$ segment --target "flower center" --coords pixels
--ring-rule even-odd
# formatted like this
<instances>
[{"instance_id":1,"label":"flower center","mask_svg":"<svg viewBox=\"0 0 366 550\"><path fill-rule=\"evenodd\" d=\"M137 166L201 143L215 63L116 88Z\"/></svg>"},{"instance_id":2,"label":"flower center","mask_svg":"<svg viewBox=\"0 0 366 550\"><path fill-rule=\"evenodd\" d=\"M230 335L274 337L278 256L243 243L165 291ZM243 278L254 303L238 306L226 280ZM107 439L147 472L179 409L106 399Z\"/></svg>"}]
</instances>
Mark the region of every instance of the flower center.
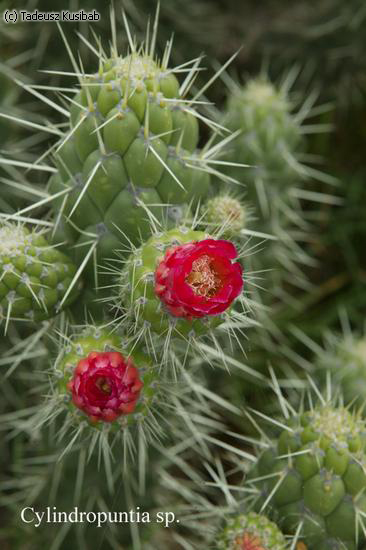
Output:
<instances>
[{"instance_id":1,"label":"flower center","mask_svg":"<svg viewBox=\"0 0 366 550\"><path fill-rule=\"evenodd\" d=\"M215 295L221 286L221 280L217 273L212 266L212 260L208 255L204 255L192 262L192 269L186 280L196 294L205 297L211 297Z\"/></svg>"},{"instance_id":2,"label":"flower center","mask_svg":"<svg viewBox=\"0 0 366 550\"><path fill-rule=\"evenodd\" d=\"M249 533L244 533L244 535L237 538L235 541L236 546L237 550L265 550L260 539L256 536Z\"/></svg>"},{"instance_id":3,"label":"flower center","mask_svg":"<svg viewBox=\"0 0 366 550\"><path fill-rule=\"evenodd\" d=\"M99 390L108 395L110 395L112 390L109 382L105 377L101 377L97 379L95 383Z\"/></svg>"}]
</instances>

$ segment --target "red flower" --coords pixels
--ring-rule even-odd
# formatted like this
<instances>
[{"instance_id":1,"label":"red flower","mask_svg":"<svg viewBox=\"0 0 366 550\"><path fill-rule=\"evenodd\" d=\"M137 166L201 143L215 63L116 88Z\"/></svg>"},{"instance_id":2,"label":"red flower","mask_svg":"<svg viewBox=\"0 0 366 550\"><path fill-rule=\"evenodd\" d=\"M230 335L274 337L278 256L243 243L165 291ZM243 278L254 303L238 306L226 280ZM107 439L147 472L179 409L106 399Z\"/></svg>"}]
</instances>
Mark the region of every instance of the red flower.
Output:
<instances>
[{"instance_id":1,"label":"red flower","mask_svg":"<svg viewBox=\"0 0 366 550\"><path fill-rule=\"evenodd\" d=\"M79 361L75 369L73 379L66 385L72 393L73 403L87 414L92 422L100 420L107 422L112 422L121 415L131 413L135 408L143 383L140 379L138 371L130 359L125 360L119 352L94 352L89 353L88 357Z\"/></svg>"},{"instance_id":2,"label":"red flower","mask_svg":"<svg viewBox=\"0 0 366 550\"><path fill-rule=\"evenodd\" d=\"M205 239L201 241L184 244L169 248L155 271L155 293L165 305L167 309L172 315L189 319L219 314L226 310L240 293L243 287L242 268L238 262L231 263L238 256L235 247L231 242L224 240Z\"/></svg>"}]
</instances>

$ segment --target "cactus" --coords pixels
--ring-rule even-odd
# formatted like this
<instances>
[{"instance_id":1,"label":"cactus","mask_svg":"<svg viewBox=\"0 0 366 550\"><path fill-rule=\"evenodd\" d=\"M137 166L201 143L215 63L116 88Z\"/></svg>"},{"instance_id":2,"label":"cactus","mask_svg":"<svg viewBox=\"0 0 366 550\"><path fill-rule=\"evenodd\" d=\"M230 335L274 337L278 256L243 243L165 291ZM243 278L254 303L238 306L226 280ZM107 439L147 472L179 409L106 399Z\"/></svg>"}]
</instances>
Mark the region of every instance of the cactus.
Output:
<instances>
[{"instance_id":1,"label":"cactus","mask_svg":"<svg viewBox=\"0 0 366 550\"><path fill-rule=\"evenodd\" d=\"M102 58L98 74L80 79L80 90L70 101L71 130L61 139L56 151L57 172L50 179L49 192L54 195L53 207L56 215L56 238L67 239L77 245L75 249L79 264L86 253L83 246L89 239L83 235L95 235L97 262L102 265L115 256L115 250L121 250L129 243L138 244L150 236L153 228L167 221L174 225L180 220L176 218L185 215L185 207L190 205L194 207L210 193L210 159L197 148L199 136L198 114L195 110L195 101L186 101L189 83L180 87L173 69L168 69L168 61L171 44L168 44L161 62L157 62L154 56L155 28L151 43L140 49L131 41L129 53L123 57L117 54L116 45L112 47L111 58ZM90 261L83 274L93 282L95 272L95 262ZM196 71L192 67L190 74L189 82Z\"/></svg>"},{"instance_id":2,"label":"cactus","mask_svg":"<svg viewBox=\"0 0 366 550\"><path fill-rule=\"evenodd\" d=\"M365 336L351 331L348 325L349 320L343 317L343 332L339 334L338 332L328 331L323 336L324 344L320 345L308 337L304 333L297 331L297 335L300 341L306 345L312 353L312 357L309 362L309 366L312 370L314 375L317 379L320 386L331 383L340 394L345 404L349 408L363 411L366 397L366 340Z\"/></svg>"},{"instance_id":3,"label":"cactus","mask_svg":"<svg viewBox=\"0 0 366 550\"><path fill-rule=\"evenodd\" d=\"M70 120L70 128L64 133L51 123L36 126L60 137L51 149L50 162L56 166L22 163L32 169L52 173L45 198L28 206L19 212L34 210L39 206L51 205L53 210L52 242L59 244L71 254L88 288L81 298L88 309L96 298L95 289L103 297L100 287L109 283L109 277L101 275L101 269L117 258L126 255L126 248L140 244L156 231L191 219L190 208L196 209L213 191L210 181L212 174L223 181L234 181L216 169L216 158L229 140L230 136L212 146L212 137L202 149L198 148L200 120L217 133L220 126L198 111L206 85L189 100L189 93L198 69L197 59L174 68L167 68L173 43L168 42L160 62L155 55L157 35L158 9L151 37L140 47L134 42L125 14L124 21L130 48L124 57L117 52L115 12L112 6L111 15L113 41L109 57L98 42L100 68L96 74L85 74L82 62L77 63L71 47L62 31L62 35L74 69L79 91L70 97L70 88L66 88L68 109L27 86L22 86ZM175 74L187 72L184 82L180 86ZM216 80L222 71L219 71L210 81ZM86 41L90 48L94 49L93 45Z\"/></svg>"},{"instance_id":4,"label":"cactus","mask_svg":"<svg viewBox=\"0 0 366 550\"><path fill-rule=\"evenodd\" d=\"M70 414L76 418L76 422L80 421L75 407L84 412L87 419L93 424L100 422L118 423L117 428L131 423L133 415L146 416L150 403L153 399L156 392L153 388L155 380L154 371L149 364L148 358L144 357L135 350L133 354L122 354L118 351L120 344L118 337L102 331L86 329L86 333L72 341L72 350L64 355L58 364L58 368L63 374L60 390L61 396L66 399L71 393Z\"/></svg>"},{"instance_id":5,"label":"cactus","mask_svg":"<svg viewBox=\"0 0 366 550\"><path fill-rule=\"evenodd\" d=\"M324 352L306 334L296 343L321 270L307 281L307 268L316 266L311 254L319 252L309 233L338 200L322 188L335 180L305 162L317 162L316 155L309 155L303 134L329 129L327 125L305 124L304 119L327 109L312 109L314 97L311 93L301 107L290 90L297 71L292 69L279 87L265 77L250 79L245 87L233 82L224 71L233 57L211 76L201 70L201 59L181 60L190 45L174 49L170 38L159 61L158 16L148 25L145 38L131 29L124 12L111 7L110 49L88 28L71 41L60 28L73 71L66 67L64 57L45 51L26 67L33 50L19 57L17 45L1 46L10 76L33 101L16 110L2 109L0 120L18 122L34 134L16 144L7 139L1 153L0 302L6 333L0 344L3 373L0 386L1 463L0 508L15 517L6 534L0 525L0 546L7 535L11 545L37 547L124 548L131 550L218 548L254 550L360 550L365 544L365 428L362 409L364 346L356 337L332 343ZM105 527L95 535L88 525L51 526L41 531L19 523L14 510L22 505L41 508L55 504L63 510L101 511L139 507L152 513L160 509L177 512L179 521L166 530L161 525ZM328 373L325 398L315 386L319 401L298 395L296 388L308 389L304 369L323 385L325 372L330 373L340 402L331 399ZM220 75L230 88L224 114L214 111L210 86ZM31 85L18 71L33 76L36 63L50 69L46 86ZM7 26L6 34L28 41L29 27ZM268 437L254 418L255 414L275 426ZM124 7L139 25L138 5L125 0ZM307 199L324 204L321 213L306 205ZM117 33L116 14L122 18L126 33ZM178 27L186 25L187 11L178 22ZM192 6L175 0L171 6ZM98 61L91 65L86 50ZM42 29L41 44L48 33Z\"/></svg>"},{"instance_id":6,"label":"cactus","mask_svg":"<svg viewBox=\"0 0 366 550\"><path fill-rule=\"evenodd\" d=\"M257 507L271 514L285 532L299 535L309 549L344 548L355 550L364 540L363 517L366 505L362 487L366 486L365 463L365 424L359 412L351 414L346 408L331 401L322 398L319 404L313 406L310 410L295 414L283 422L278 423L283 429L274 446L265 451L260 457L248 481L258 489Z\"/></svg>"},{"instance_id":7,"label":"cactus","mask_svg":"<svg viewBox=\"0 0 366 550\"><path fill-rule=\"evenodd\" d=\"M6 320L7 325L11 319L21 319L38 321L53 316L62 306L70 303L78 296L76 287L66 296L76 272L76 268L72 261L64 254L48 243L43 233L36 230L29 231L24 225L13 223L2 223L0 227L0 255L1 273L0 296L1 318Z\"/></svg>"},{"instance_id":8,"label":"cactus","mask_svg":"<svg viewBox=\"0 0 366 550\"><path fill-rule=\"evenodd\" d=\"M242 514L235 516L227 521L227 525L219 537L217 548L221 550L286 550L286 541L284 536L275 524L269 520L264 516L252 512L247 514Z\"/></svg>"},{"instance_id":9,"label":"cactus","mask_svg":"<svg viewBox=\"0 0 366 550\"><path fill-rule=\"evenodd\" d=\"M289 89L295 76L294 71L290 71L287 77L280 86L276 86L265 76L251 79L243 86L231 80L229 82L229 95L222 123L232 131L238 133L233 141L227 147L225 159L232 164L226 168L229 175L238 178L240 173L242 181L247 185L247 198L258 216L258 221L252 228L271 235L276 239L269 242L261 256L260 266L269 269L268 280L281 300L291 301L290 293L284 286L296 285L302 288L307 287L304 267L315 263L300 244L301 240L308 240L311 226L298 199L331 203L336 200L329 196L310 192L302 187L307 179L314 178L330 183L333 179L317 169L303 164L300 160L306 151L303 135L308 130L303 120L312 114L312 104L305 104L296 112L289 96ZM235 166L235 162L246 163L252 167L244 170ZM325 131L325 127L314 125L309 131Z\"/></svg>"},{"instance_id":10,"label":"cactus","mask_svg":"<svg viewBox=\"0 0 366 550\"><path fill-rule=\"evenodd\" d=\"M230 147L230 156L236 161L241 158L254 168L242 176L265 181L267 195L274 198L279 191L278 186L292 185L296 171L288 160L298 148L301 142L301 126L292 113L292 106L287 96L285 88L276 88L267 78L256 78L248 81L244 87L238 88L228 98L225 122L227 127L233 131L242 131Z\"/></svg>"},{"instance_id":11,"label":"cactus","mask_svg":"<svg viewBox=\"0 0 366 550\"><path fill-rule=\"evenodd\" d=\"M133 350L126 348L123 336L115 332L111 333L104 327L91 326L69 328L68 334L62 336L65 343L62 347L57 340L58 355L50 371L51 390L46 401L30 422L33 431L46 424L58 424L60 419L62 428L59 432L60 439L68 436L70 430L76 430L77 436L71 440L72 447L82 437L90 442L92 452L96 437L108 448L113 438L120 438L126 456L133 451L135 437L131 433L140 432L145 426L144 442L160 436L162 431L154 417L154 409L159 401L158 397L163 381L163 376L158 377L158 369L151 364L151 360L135 346Z\"/></svg>"},{"instance_id":12,"label":"cactus","mask_svg":"<svg viewBox=\"0 0 366 550\"><path fill-rule=\"evenodd\" d=\"M121 274L116 306L126 308L126 316L122 318L124 323L130 319L131 330L141 339L141 326L147 332L146 341L148 345L152 333L167 337L194 338L210 331L224 321L226 312L240 293L243 285L241 264L235 260L237 253L233 244L228 241L211 239L206 233L185 229L175 229L152 237L139 249L134 251Z\"/></svg>"},{"instance_id":13,"label":"cactus","mask_svg":"<svg viewBox=\"0 0 366 550\"><path fill-rule=\"evenodd\" d=\"M346 404L362 408L365 402L366 394L366 341L365 337L350 336L341 338L336 342L333 341L334 348L326 350L318 359L317 366L320 372L322 368L331 375L334 382L339 384Z\"/></svg>"}]
</instances>

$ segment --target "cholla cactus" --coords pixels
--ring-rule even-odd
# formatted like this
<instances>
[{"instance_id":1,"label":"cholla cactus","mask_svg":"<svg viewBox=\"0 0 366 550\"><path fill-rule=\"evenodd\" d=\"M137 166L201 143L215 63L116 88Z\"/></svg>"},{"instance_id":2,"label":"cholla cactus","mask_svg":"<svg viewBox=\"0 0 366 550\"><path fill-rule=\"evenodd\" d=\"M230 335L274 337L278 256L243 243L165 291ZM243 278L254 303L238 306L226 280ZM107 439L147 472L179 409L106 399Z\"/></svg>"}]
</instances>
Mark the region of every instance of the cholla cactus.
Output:
<instances>
[{"instance_id":1,"label":"cholla cactus","mask_svg":"<svg viewBox=\"0 0 366 550\"><path fill-rule=\"evenodd\" d=\"M287 546L285 537L276 525L264 516L251 512L250 513L237 515L227 521L227 525L220 536L216 547L221 550L286 550Z\"/></svg>"},{"instance_id":2,"label":"cholla cactus","mask_svg":"<svg viewBox=\"0 0 366 550\"><path fill-rule=\"evenodd\" d=\"M331 374L333 380L340 385L345 404L350 404L361 407L364 405L366 396L366 340L365 336L361 337L351 335L341 338L329 338L328 343L328 348L322 352L317 360L317 366L320 373L323 368L327 374Z\"/></svg>"},{"instance_id":3,"label":"cholla cactus","mask_svg":"<svg viewBox=\"0 0 366 550\"><path fill-rule=\"evenodd\" d=\"M131 244L138 245L159 229L189 220L189 207L195 208L214 191L210 183L211 174L226 182L233 181L216 169L216 158L232 137L227 137L219 144L212 145L212 138L202 149L198 148L199 132L199 119L216 132L221 126L198 111L201 105L200 97L206 89L223 71L218 72L192 99L188 97L199 66L199 60L194 60L172 69L168 67L172 46L171 40L166 46L162 59L158 61L155 53L158 11L151 36L148 29L145 43L140 47L136 44L125 16L123 15L130 48L124 57L118 53L115 14L113 7L111 11L112 35L111 53L107 55L99 40L95 46L84 39L91 50L98 54L99 70L94 74L85 74L82 62L78 63L66 38L61 30L74 69L79 91L70 95L70 88L57 87L57 91L65 92L65 99L68 109L28 86L24 87L71 121L70 128L64 135L57 126L25 123L59 136L59 140L51 149L51 163L55 162L57 168L44 164L21 163L27 168L53 173L45 197L21 210L18 215L51 204L54 212L53 241L71 252L78 267L78 278L82 274L87 286L84 296L94 297L92 290L110 282L108 278L101 276L99 268L126 253ZM179 84L176 75L187 72L184 83Z\"/></svg>"},{"instance_id":4,"label":"cholla cactus","mask_svg":"<svg viewBox=\"0 0 366 550\"><path fill-rule=\"evenodd\" d=\"M242 363L235 353L243 348L243 332L253 324L246 311L258 307L246 293L251 277L246 255L250 239L274 232L280 247L266 258L261 267L271 267L276 252L290 279L297 259L308 261L298 248L290 224L306 229L298 203L302 190L293 191L293 180L315 173L301 165L295 157L301 149L302 118L306 107L294 118L283 89L278 93L268 82L251 82L238 104L229 103L235 116L226 120L235 132L218 141L224 127L206 116L211 108L204 94L226 65L198 90L194 89L200 58L169 69L173 43L169 40L160 62L156 56L157 20L148 28L145 42L139 47L123 14L129 49L123 57L118 52L114 7L111 11L112 35L110 52L106 53L100 40L81 39L98 60L91 73L61 31L74 72L57 76L75 77L74 89L61 82L44 92L29 86L24 87L66 119L66 123L21 121L27 126L57 136L57 140L41 158L0 159L9 169L52 174L47 186L29 184L16 173L13 186L38 199L1 216L7 220L0 230L0 298L9 338L18 330L18 317L37 321L49 317L36 332L31 322L0 359L14 377L2 391L22 383L31 391L29 407L5 410L0 425L11 436L25 433L25 455L37 445L60 463L70 464L75 482L75 501L90 509L89 492L82 491L84 478L93 486L90 500L99 510L110 507L105 492L118 496L121 480L124 488L123 505L131 507L135 497L149 508L155 504L155 486L145 487L161 456L162 476L169 485L179 466L192 481L202 481L182 456L194 448L196 462L210 473L216 449L254 463L252 434L234 434L220 417L220 408L242 420L243 399L236 379L225 379L239 391L236 404L211 390L213 385L223 386L223 379L204 367L217 365L223 372L231 365L254 377L264 390L270 384L266 375ZM325 403L306 414L299 414L286 431L299 430L294 442L282 435L273 462L264 462L269 474L251 476L247 486L233 485L245 497L242 510L231 494L229 484L219 483L229 506L224 510L201 498L202 512L211 514L211 526L206 515L200 542L234 548L280 550L314 544L306 518L302 517L304 500L311 509L311 517L319 518L316 543L330 542L352 544L364 537L343 518L363 513L363 495L355 492L355 485L364 482L360 468L363 463L363 420ZM261 209L257 226L250 229L253 193L235 195L229 185L244 177L243 162L257 165L247 170L247 181L256 180ZM142 538L132 527L133 550L155 548L153 528ZM302 480L302 462L313 452L320 461L311 477ZM81 285L84 292L74 306L87 316L78 327L69 308ZM260 515L250 507L258 486L266 493ZM101 297L93 302L104 320L98 323L84 296ZM297 504L295 519L292 508L284 513L278 502L288 497ZM240 159L220 158L230 142ZM124 537L108 535L111 546L128 545ZM61 465L52 480L52 498L63 473ZM204 122L211 134L205 146L199 127ZM34 492L42 491L51 479L44 473ZM42 225L50 229L47 239L38 231L25 228ZM191 497L191 485L182 483L178 494ZM50 346L43 338L52 327L57 335ZM230 439L245 441L245 450L235 448ZM282 395L279 404L286 414L291 408ZM90 538L80 534L81 547L89 547ZM157 537L156 547L168 547L164 537ZM278 469L282 484L270 484ZM331 494L321 494L323 476ZM28 375L17 368L25 357ZM334 418L340 436L328 428ZM278 512L279 524L272 523L271 512ZM182 543L178 526L172 540ZM11 484L14 494L10 504L21 500ZM242 120L236 112L245 103ZM56 91L61 104L49 97ZM293 379L283 381L291 391ZM98 474L102 463L107 477ZM218 172L221 165L231 174ZM311 432L311 420L319 433ZM179 84L178 74L187 73ZM34 460L47 462L38 455Z\"/></svg>"},{"instance_id":5,"label":"cholla cactus","mask_svg":"<svg viewBox=\"0 0 366 550\"><path fill-rule=\"evenodd\" d=\"M55 239L67 240L75 245L74 249L79 263L85 260L84 275L95 284L96 261L102 266L132 242L135 246L150 236L153 229L167 224L173 226L186 216L187 207L197 205L211 193L210 174L214 173L226 181L226 176L218 174L214 167L214 157L220 150L219 145L198 149L199 132L198 119L203 119L211 129L218 126L196 110L200 93L188 100L188 94L198 67L193 61L175 69L168 68L172 42L168 43L161 61L156 60L155 51L157 20L151 38L140 49L132 39L127 22L126 30L130 40L128 53L124 56L118 54L113 20L113 43L109 57L101 48L99 70L95 75L85 75L72 56L80 91L69 99L71 128L60 140L54 152L58 170L50 179L49 190L54 196L53 204L56 216ZM181 86L175 75L182 71L189 73ZM86 255L85 248L90 242L94 243Z\"/></svg>"},{"instance_id":6,"label":"cholla cactus","mask_svg":"<svg viewBox=\"0 0 366 550\"><path fill-rule=\"evenodd\" d=\"M210 332L230 317L230 307L243 289L242 267L237 259L238 253L234 245L226 240L214 239L202 232L183 228L168 231L152 237L140 248L134 251L124 267L120 277L116 302L117 311L122 308L126 312L121 318L122 324L129 324L129 334L132 339L141 340L143 335L147 347L153 346L152 354L163 344L164 350L169 350L170 341L180 337L188 341L194 341L197 337ZM153 334L164 338L159 340L152 340Z\"/></svg>"},{"instance_id":7,"label":"cholla cactus","mask_svg":"<svg viewBox=\"0 0 366 550\"><path fill-rule=\"evenodd\" d=\"M329 396L326 400L319 394L320 401L308 410L303 409L290 415L290 410L283 402L287 415L284 421L272 420L282 431L274 443L259 457L258 462L248 478L247 485L257 489L258 493L256 504L259 510L265 511L275 518L285 533L291 533L301 539L310 550L330 548L341 549L345 548L358 549L365 538L364 517L366 506L364 492L366 482L365 465L365 424L360 412L351 413L341 405L336 404Z\"/></svg>"},{"instance_id":8,"label":"cholla cactus","mask_svg":"<svg viewBox=\"0 0 366 550\"><path fill-rule=\"evenodd\" d=\"M301 241L309 239L311 227L301 206L300 199L332 203L337 200L325 194L314 193L303 188L305 179L315 178L329 183L333 179L319 170L301 163L301 159L306 158L303 134L309 131L303 120L312 114L312 104L316 98L310 97L296 113L289 96L289 89L294 78L293 70L279 87L275 86L266 76L250 80L243 86L229 79L229 95L223 122L230 130L239 132L234 141L229 145L225 158L233 164L236 162L247 163L253 167L241 172L242 181L247 185L247 194L249 202L256 207L258 221L253 228L273 236L274 240L269 242L261 258L261 268L265 267L271 271L267 277L277 298L291 302L291 298L285 288L285 284L296 285L301 287L308 286L299 265L312 265L313 261L299 245ZM239 168L229 165L228 173L238 178ZM315 125L308 129L313 132L329 129L320 125Z\"/></svg>"},{"instance_id":9,"label":"cholla cactus","mask_svg":"<svg viewBox=\"0 0 366 550\"><path fill-rule=\"evenodd\" d=\"M198 112L199 98L221 71L214 76L192 99L189 95L200 61L195 60L175 69L167 68L173 42L168 43L161 61L156 60L157 15L151 36L148 29L145 45L138 47L124 18L129 45L129 52L123 57L118 54L114 8L111 12L112 32L111 54L107 55L98 40L96 47L86 41L99 58L99 72L86 76L81 62L77 62L61 29L80 89L64 99L71 105L69 110L32 89L28 90L71 121L71 129L64 135L58 125L36 126L60 137L51 150L57 169L44 163L21 163L27 168L52 173L47 194L38 201L12 215L13 220L22 219L32 225L36 220L23 215L39 208L43 213L51 203L54 211L54 222L45 222L52 227L53 241L72 251L77 265L58 304L55 313L71 299L83 274L86 294L92 292L98 281L98 264L104 265L127 251L127 246L138 245L152 234L158 255L150 258L144 256L152 242L140 250L144 273L156 273L155 285L149 287L152 308L162 304L170 317L175 317L183 336L194 335L213 329L241 291L243 285L240 262L232 262L237 255L234 245L223 240L210 239L206 233L197 233L184 228L162 237L155 236L162 227L177 224L177 207L181 206L185 217L190 206L197 207L211 192L210 179L211 173L225 181L233 181L217 171L215 157L230 140L230 136L214 146L212 138L203 149L198 149L198 118L216 131L220 126ZM90 396L79 395L77 390L83 386L82 375L93 375L100 361L113 361L110 356L86 357L74 379L68 381L74 404L93 419L115 416L106 397L107 412L100 410L94 417L88 403ZM139 281L132 280L133 292L123 294L120 306L132 311L138 303L135 299L137 292L144 293ZM184 256L187 280L182 291L178 287L179 263ZM44 421L58 415L59 407L51 405ZM108 382L97 390L109 394L113 384ZM154 310L155 321L151 326L159 337L161 332ZM181 72L188 73L180 86L175 74ZM132 276L131 259L123 271ZM169 252L166 248L178 239L178 246ZM61 401L65 399L56 391L51 396ZM70 94L70 88L58 87L58 91ZM169 224L170 206L174 206L173 219ZM121 351L121 380L125 357ZM148 317L142 321L150 322L148 308L142 308ZM89 351L97 353L108 353L97 348ZM156 360L155 350L146 346ZM137 351L129 349L132 359ZM162 245L165 256L159 252ZM169 348L169 338L164 347Z\"/></svg>"},{"instance_id":10,"label":"cholla cactus","mask_svg":"<svg viewBox=\"0 0 366 550\"><path fill-rule=\"evenodd\" d=\"M261 179L267 187L272 182L271 188L265 190L272 198L278 191L277 186L291 184L294 176L294 168L289 161L291 157L298 148L301 141L301 125L292 114L292 108L284 88L277 89L267 78L250 79L243 88L237 87L234 93L228 97L227 106L226 125L235 132L240 129L241 133L236 139L231 147L232 151L231 155L236 161L241 158L250 165L254 165L252 179L257 180L259 186Z\"/></svg>"},{"instance_id":11,"label":"cholla cactus","mask_svg":"<svg viewBox=\"0 0 366 550\"><path fill-rule=\"evenodd\" d=\"M48 243L43 233L35 230L29 231L24 225L13 223L1 223L0 228L0 264L1 272L0 295L0 317L8 324L11 319L21 319L38 321L53 316L59 310L61 306L69 304L77 295L76 287L66 298L66 294L76 272L76 267L67 256Z\"/></svg>"},{"instance_id":12,"label":"cholla cactus","mask_svg":"<svg viewBox=\"0 0 366 550\"><path fill-rule=\"evenodd\" d=\"M94 326L70 329L68 334L61 334L55 343L58 355L49 373L51 385L47 401L41 405L34 418L30 419L28 428L34 435L43 424L59 424L59 440L70 437L70 430L75 432L62 454L70 450L82 439L89 441L91 453L98 439L103 448L105 462L111 451L112 441L120 438L126 461L130 453L134 455L135 441L140 441L140 446L153 438L157 439L163 435L162 428L153 416L159 403L159 394L164 381L162 376L158 376L158 367L152 365L151 360L136 347L132 350L126 348L123 335Z\"/></svg>"},{"instance_id":13,"label":"cholla cactus","mask_svg":"<svg viewBox=\"0 0 366 550\"><path fill-rule=\"evenodd\" d=\"M359 408L363 410L366 397L366 339L364 335L352 332L349 325L349 321L343 314L342 319L343 332L326 331L323 338L324 342L322 346L308 337L303 332L295 331L297 337L312 353L311 359L304 364L317 378L320 385L325 385L326 381L331 380L335 390L339 392L346 406L350 408Z\"/></svg>"}]
</instances>

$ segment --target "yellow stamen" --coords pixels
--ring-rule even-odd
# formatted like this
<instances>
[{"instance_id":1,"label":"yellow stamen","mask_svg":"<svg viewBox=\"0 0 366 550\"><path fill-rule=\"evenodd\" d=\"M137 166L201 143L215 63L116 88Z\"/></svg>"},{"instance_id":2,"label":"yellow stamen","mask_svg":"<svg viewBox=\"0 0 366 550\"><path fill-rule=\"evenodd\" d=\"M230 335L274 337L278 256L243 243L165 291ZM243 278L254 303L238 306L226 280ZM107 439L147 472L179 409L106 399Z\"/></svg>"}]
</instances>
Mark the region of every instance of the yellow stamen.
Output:
<instances>
[{"instance_id":1,"label":"yellow stamen","mask_svg":"<svg viewBox=\"0 0 366 550\"><path fill-rule=\"evenodd\" d=\"M211 297L216 294L221 284L221 279L211 265L212 259L206 255L203 256L194 261L192 265L192 270L186 279L186 281L191 287L197 295L208 297Z\"/></svg>"}]
</instances>

